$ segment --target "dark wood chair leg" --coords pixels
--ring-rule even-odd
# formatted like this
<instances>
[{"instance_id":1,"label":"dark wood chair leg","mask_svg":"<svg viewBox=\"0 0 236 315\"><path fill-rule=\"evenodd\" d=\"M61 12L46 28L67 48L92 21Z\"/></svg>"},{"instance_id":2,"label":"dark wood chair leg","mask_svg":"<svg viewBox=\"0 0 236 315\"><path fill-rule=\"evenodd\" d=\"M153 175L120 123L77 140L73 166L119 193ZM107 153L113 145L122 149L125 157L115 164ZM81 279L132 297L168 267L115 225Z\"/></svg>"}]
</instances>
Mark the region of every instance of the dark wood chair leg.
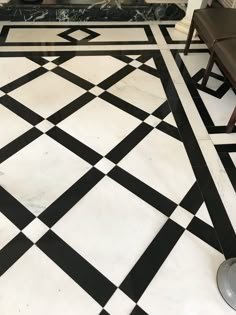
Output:
<instances>
[{"instance_id":1,"label":"dark wood chair leg","mask_svg":"<svg viewBox=\"0 0 236 315\"><path fill-rule=\"evenodd\" d=\"M236 121L236 106L232 114L228 123L226 131L227 133L231 133L235 125Z\"/></svg>"},{"instance_id":2,"label":"dark wood chair leg","mask_svg":"<svg viewBox=\"0 0 236 315\"><path fill-rule=\"evenodd\" d=\"M208 62L207 67L205 71L203 79L201 85L204 88L205 87L207 83L211 72L215 61L215 56L214 51L213 51L210 56L210 58Z\"/></svg>"},{"instance_id":3,"label":"dark wood chair leg","mask_svg":"<svg viewBox=\"0 0 236 315\"><path fill-rule=\"evenodd\" d=\"M193 35L195 27L194 22L192 17L192 19L188 35L187 40L184 51L184 55L187 55L189 51L189 49Z\"/></svg>"}]
</instances>

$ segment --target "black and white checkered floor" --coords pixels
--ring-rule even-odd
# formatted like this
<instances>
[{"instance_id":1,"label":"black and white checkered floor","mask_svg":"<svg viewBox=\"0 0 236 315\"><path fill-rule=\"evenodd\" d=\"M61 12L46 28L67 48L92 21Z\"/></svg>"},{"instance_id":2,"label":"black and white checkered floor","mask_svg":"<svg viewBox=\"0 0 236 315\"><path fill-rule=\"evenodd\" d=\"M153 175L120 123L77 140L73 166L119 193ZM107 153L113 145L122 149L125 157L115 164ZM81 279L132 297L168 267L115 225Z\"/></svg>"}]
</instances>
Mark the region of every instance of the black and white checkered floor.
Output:
<instances>
[{"instance_id":1,"label":"black and white checkered floor","mask_svg":"<svg viewBox=\"0 0 236 315\"><path fill-rule=\"evenodd\" d=\"M0 315L106 315L165 315L234 314L233 310L223 301L217 289L215 278L217 269L224 258L236 257L236 216L235 212L236 166L236 133L225 135L225 126L236 102L235 94L225 81L218 68L214 69L207 88L202 90L199 84L209 56L205 47L199 40L195 40L187 57L183 55L185 36L175 31L172 22L155 23L109 23L97 24L23 23L2 25L0 47L0 273Z\"/></svg>"}]
</instances>

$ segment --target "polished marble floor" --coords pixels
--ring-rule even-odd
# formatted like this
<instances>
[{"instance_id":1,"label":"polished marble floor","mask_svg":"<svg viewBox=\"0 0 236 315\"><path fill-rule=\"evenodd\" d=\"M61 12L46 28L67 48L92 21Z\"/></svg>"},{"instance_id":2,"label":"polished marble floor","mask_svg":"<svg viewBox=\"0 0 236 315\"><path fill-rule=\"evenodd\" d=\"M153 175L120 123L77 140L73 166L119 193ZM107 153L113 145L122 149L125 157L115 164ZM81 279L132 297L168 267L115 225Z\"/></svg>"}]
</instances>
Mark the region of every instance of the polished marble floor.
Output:
<instances>
[{"instance_id":1,"label":"polished marble floor","mask_svg":"<svg viewBox=\"0 0 236 315\"><path fill-rule=\"evenodd\" d=\"M183 55L185 36L175 31L173 21L158 23L34 23L2 24L0 40L0 273L0 315L65 315L165 315L234 314L233 310L222 300L216 285L216 271L225 258L236 256L236 210L236 129L229 135L225 134L225 127L236 102L235 94L225 81L219 69L215 66L206 90L201 89L200 83L209 56L205 46L199 39L194 40L188 57Z\"/></svg>"}]
</instances>

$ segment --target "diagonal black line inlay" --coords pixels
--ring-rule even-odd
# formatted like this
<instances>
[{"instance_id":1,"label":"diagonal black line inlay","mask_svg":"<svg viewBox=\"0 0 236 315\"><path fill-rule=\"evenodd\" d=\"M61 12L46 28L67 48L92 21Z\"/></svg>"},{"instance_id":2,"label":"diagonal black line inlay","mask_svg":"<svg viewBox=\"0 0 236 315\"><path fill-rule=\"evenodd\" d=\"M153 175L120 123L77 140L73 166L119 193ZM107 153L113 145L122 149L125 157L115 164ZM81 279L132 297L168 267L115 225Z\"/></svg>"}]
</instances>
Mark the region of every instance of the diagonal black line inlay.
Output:
<instances>
[{"instance_id":1,"label":"diagonal black line inlay","mask_svg":"<svg viewBox=\"0 0 236 315\"><path fill-rule=\"evenodd\" d=\"M183 199L180 203L180 206L184 208L190 212L195 215L201 206L203 202L203 198L201 193L197 182L195 182Z\"/></svg>"},{"instance_id":2,"label":"diagonal black line inlay","mask_svg":"<svg viewBox=\"0 0 236 315\"><path fill-rule=\"evenodd\" d=\"M78 86L86 90L89 90L94 87L94 84L93 84L78 76L60 67L59 67L52 69L52 72L73 83Z\"/></svg>"},{"instance_id":3,"label":"diagonal black line inlay","mask_svg":"<svg viewBox=\"0 0 236 315\"><path fill-rule=\"evenodd\" d=\"M144 183L138 179L117 166L108 173L108 176L130 191L143 200L149 204L157 209L165 215L170 216L175 209L177 205L172 201Z\"/></svg>"},{"instance_id":4,"label":"diagonal black line inlay","mask_svg":"<svg viewBox=\"0 0 236 315\"><path fill-rule=\"evenodd\" d=\"M31 124L35 126L36 125L42 121L43 119L41 116L31 110L27 107L23 105L8 95L6 95L1 98L1 104Z\"/></svg>"},{"instance_id":5,"label":"diagonal black line inlay","mask_svg":"<svg viewBox=\"0 0 236 315\"><path fill-rule=\"evenodd\" d=\"M17 200L1 186L0 187L0 192L1 208L1 212L13 223L21 230L25 228L35 217L31 212L27 209Z\"/></svg>"},{"instance_id":6,"label":"diagonal black line inlay","mask_svg":"<svg viewBox=\"0 0 236 315\"><path fill-rule=\"evenodd\" d=\"M104 93L99 96L99 97L113 105L122 110L141 120L145 120L149 115L150 114L146 112L141 109L140 109L121 99L113 95L108 92L104 92Z\"/></svg>"},{"instance_id":7,"label":"diagonal black line inlay","mask_svg":"<svg viewBox=\"0 0 236 315\"><path fill-rule=\"evenodd\" d=\"M130 315L148 315L146 312L137 305L136 305L132 312L131 311Z\"/></svg>"},{"instance_id":8,"label":"diagonal black line inlay","mask_svg":"<svg viewBox=\"0 0 236 315\"><path fill-rule=\"evenodd\" d=\"M165 101L162 105L157 108L152 114L154 116L160 119L164 119L171 111L170 107L168 103L168 101Z\"/></svg>"},{"instance_id":9,"label":"diagonal black line inlay","mask_svg":"<svg viewBox=\"0 0 236 315\"><path fill-rule=\"evenodd\" d=\"M188 232L189 231L202 240L220 252L222 252L222 250L219 243L216 232L215 232L214 228L209 225L203 221L196 217L195 216L187 228Z\"/></svg>"},{"instance_id":10,"label":"diagonal black line inlay","mask_svg":"<svg viewBox=\"0 0 236 315\"><path fill-rule=\"evenodd\" d=\"M65 119L72 114L94 99L95 97L93 94L89 93L85 93L80 97L70 103L55 113L53 114L48 118L46 119L48 120L54 124L58 124L60 122Z\"/></svg>"},{"instance_id":11,"label":"diagonal black line inlay","mask_svg":"<svg viewBox=\"0 0 236 315\"><path fill-rule=\"evenodd\" d=\"M9 93L14 90L21 86L22 86L27 83L48 72L49 71L45 69L41 67L29 73L2 87L1 88L2 91L6 93Z\"/></svg>"},{"instance_id":12,"label":"diagonal black line inlay","mask_svg":"<svg viewBox=\"0 0 236 315\"><path fill-rule=\"evenodd\" d=\"M33 244L23 233L19 233L16 237L9 242L0 252L0 276L1 276L19 259Z\"/></svg>"},{"instance_id":13,"label":"diagonal black line inlay","mask_svg":"<svg viewBox=\"0 0 236 315\"><path fill-rule=\"evenodd\" d=\"M112 283L73 249L53 232L50 230L37 242L37 246L49 257L65 272L77 283L91 296L102 306L104 306L116 290L116 286Z\"/></svg>"},{"instance_id":14,"label":"diagonal black line inlay","mask_svg":"<svg viewBox=\"0 0 236 315\"><path fill-rule=\"evenodd\" d=\"M47 136L48 135L62 145L92 165L95 165L102 157L102 156L92 149L73 137L57 127L54 127L47 132Z\"/></svg>"},{"instance_id":15,"label":"diagonal black line inlay","mask_svg":"<svg viewBox=\"0 0 236 315\"><path fill-rule=\"evenodd\" d=\"M170 136L171 136L180 141L182 141L181 137L177 128L163 121L155 128L169 135Z\"/></svg>"},{"instance_id":16,"label":"diagonal black line inlay","mask_svg":"<svg viewBox=\"0 0 236 315\"><path fill-rule=\"evenodd\" d=\"M113 149L106 155L106 157L116 164L122 160L139 142L153 130L153 127L150 126L145 123L142 123L135 129L123 140Z\"/></svg>"},{"instance_id":17,"label":"diagonal black line inlay","mask_svg":"<svg viewBox=\"0 0 236 315\"><path fill-rule=\"evenodd\" d=\"M130 297L133 301L137 302L140 298L164 262L176 244L183 233L184 229L173 221L169 219L167 222L148 247L131 271L127 276L119 288Z\"/></svg>"},{"instance_id":18,"label":"diagonal black line inlay","mask_svg":"<svg viewBox=\"0 0 236 315\"><path fill-rule=\"evenodd\" d=\"M0 150L0 163L1 163L20 150L36 139L43 134L42 132L35 128L32 128L21 136L11 142L4 147Z\"/></svg>"},{"instance_id":19,"label":"diagonal black line inlay","mask_svg":"<svg viewBox=\"0 0 236 315\"><path fill-rule=\"evenodd\" d=\"M129 65L123 66L125 67L121 69L106 79L97 85L101 88L105 90L109 89L112 86L119 81L132 72L136 70L136 69Z\"/></svg>"},{"instance_id":20,"label":"diagonal black line inlay","mask_svg":"<svg viewBox=\"0 0 236 315\"><path fill-rule=\"evenodd\" d=\"M62 195L43 212L38 216L47 226L51 227L67 213L73 206L93 188L105 175L97 169L93 168L83 176Z\"/></svg>"}]
</instances>

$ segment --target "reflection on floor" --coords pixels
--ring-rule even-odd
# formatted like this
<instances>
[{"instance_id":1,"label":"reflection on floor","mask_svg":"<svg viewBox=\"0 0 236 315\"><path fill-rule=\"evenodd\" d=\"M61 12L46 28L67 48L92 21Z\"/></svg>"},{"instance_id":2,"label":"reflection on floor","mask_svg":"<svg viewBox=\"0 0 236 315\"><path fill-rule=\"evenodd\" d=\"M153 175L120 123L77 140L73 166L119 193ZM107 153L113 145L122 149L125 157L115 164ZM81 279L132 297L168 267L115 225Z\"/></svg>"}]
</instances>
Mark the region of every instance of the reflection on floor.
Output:
<instances>
[{"instance_id":1,"label":"reflection on floor","mask_svg":"<svg viewBox=\"0 0 236 315\"><path fill-rule=\"evenodd\" d=\"M225 126L235 104L235 96L216 67L206 90L199 86L209 53L197 38L188 56L183 56L184 36L176 32L169 21L159 24L135 24L7 24L2 28L0 54L0 196L1 203L0 224L0 303L1 315L17 314L30 315L79 315L145 315L234 314L233 310L223 301L217 289L215 278L218 267L225 257L235 256L235 237L236 219L234 212L235 199L236 133L225 135Z\"/></svg>"}]
</instances>

